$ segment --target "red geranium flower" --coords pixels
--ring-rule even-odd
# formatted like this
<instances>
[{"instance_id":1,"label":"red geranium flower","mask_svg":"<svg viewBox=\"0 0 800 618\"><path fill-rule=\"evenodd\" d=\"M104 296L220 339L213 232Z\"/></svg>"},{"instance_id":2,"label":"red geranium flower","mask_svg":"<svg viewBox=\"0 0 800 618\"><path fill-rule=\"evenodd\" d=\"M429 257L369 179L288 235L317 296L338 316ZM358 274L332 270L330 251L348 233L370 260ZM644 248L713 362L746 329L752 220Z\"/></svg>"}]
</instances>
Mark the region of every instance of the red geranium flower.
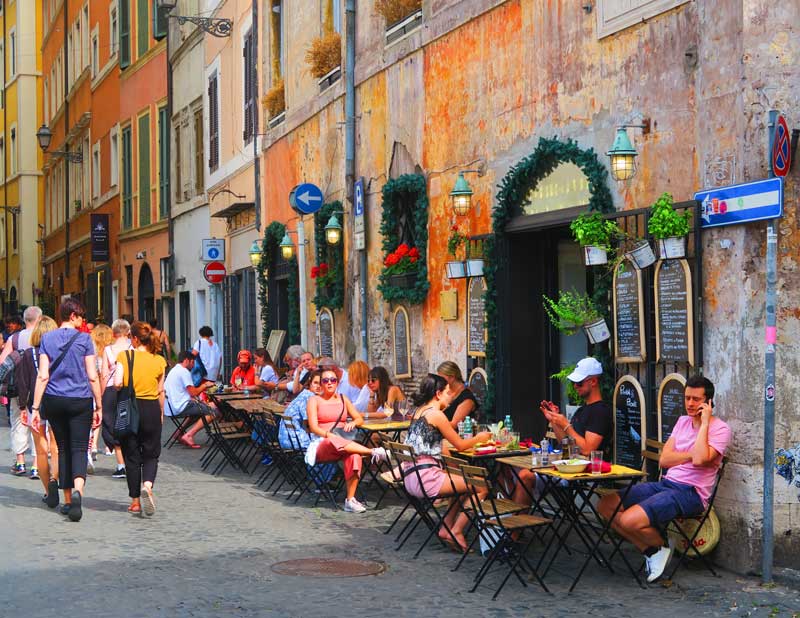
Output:
<instances>
[{"instance_id":1,"label":"red geranium flower","mask_svg":"<svg viewBox=\"0 0 800 618\"><path fill-rule=\"evenodd\" d=\"M419 250L415 247L413 247L409 252L409 257L414 258L419 258Z\"/></svg>"},{"instance_id":2,"label":"red geranium flower","mask_svg":"<svg viewBox=\"0 0 800 618\"><path fill-rule=\"evenodd\" d=\"M410 256L409 258L411 263L415 263L418 261L418 257L414 256Z\"/></svg>"},{"instance_id":3,"label":"red geranium flower","mask_svg":"<svg viewBox=\"0 0 800 618\"><path fill-rule=\"evenodd\" d=\"M396 250L396 255L397 253L398 257L403 257L408 254L410 249L408 245L404 243L398 246Z\"/></svg>"},{"instance_id":4,"label":"red geranium flower","mask_svg":"<svg viewBox=\"0 0 800 618\"><path fill-rule=\"evenodd\" d=\"M312 279L314 279L318 277L320 273L318 268L319 267L316 266L312 267L310 275Z\"/></svg>"},{"instance_id":5,"label":"red geranium flower","mask_svg":"<svg viewBox=\"0 0 800 618\"><path fill-rule=\"evenodd\" d=\"M323 262L319 264L319 270L320 274L324 276L328 271L329 269L328 264Z\"/></svg>"}]
</instances>

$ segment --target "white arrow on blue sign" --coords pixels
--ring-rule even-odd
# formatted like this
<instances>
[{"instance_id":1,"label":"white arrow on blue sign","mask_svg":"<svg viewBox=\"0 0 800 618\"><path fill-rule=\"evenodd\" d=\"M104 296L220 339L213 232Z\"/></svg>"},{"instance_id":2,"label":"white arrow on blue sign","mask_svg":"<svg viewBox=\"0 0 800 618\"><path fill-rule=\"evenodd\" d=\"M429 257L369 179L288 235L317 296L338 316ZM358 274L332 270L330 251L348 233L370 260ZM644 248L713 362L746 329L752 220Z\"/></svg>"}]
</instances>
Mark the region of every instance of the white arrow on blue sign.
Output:
<instances>
[{"instance_id":1,"label":"white arrow on blue sign","mask_svg":"<svg viewBox=\"0 0 800 618\"><path fill-rule=\"evenodd\" d=\"M695 194L695 199L701 202L701 224L703 228L736 224L781 217L783 213L783 178L777 177L754 182L700 191Z\"/></svg>"},{"instance_id":2,"label":"white arrow on blue sign","mask_svg":"<svg viewBox=\"0 0 800 618\"><path fill-rule=\"evenodd\" d=\"M312 214L318 211L321 207L323 203L323 194L321 189L315 185L310 183L304 183L295 187L290 194L290 206L301 214Z\"/></svg>"}]
</instances>

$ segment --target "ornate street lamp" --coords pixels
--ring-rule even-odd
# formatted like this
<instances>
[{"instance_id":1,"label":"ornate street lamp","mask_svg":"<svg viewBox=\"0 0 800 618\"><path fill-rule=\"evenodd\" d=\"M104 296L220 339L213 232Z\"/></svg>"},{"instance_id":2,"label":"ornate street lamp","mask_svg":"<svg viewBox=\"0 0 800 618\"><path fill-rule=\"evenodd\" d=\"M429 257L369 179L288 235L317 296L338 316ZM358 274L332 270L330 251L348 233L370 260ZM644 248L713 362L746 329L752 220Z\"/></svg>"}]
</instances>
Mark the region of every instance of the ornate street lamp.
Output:
<instances>
[{"instance_id":1,"label":"ornate street lamp","mask_svg":"<svg viewBox=\"0 0 800 618\"><path fill-rule=\"evenodd\" d=\"M253 267L257 269L260 266L262 257L261 245L259 239L255 239L252 243L249 250L249 255L250 261Z\"/></svg>"},{"instance_id":2,"label":"ornate street lamp","mask_svg":"<svg viewBox=\"0 0 800 618\"><path fill-rule=\"evenodd\" d=\"M284 236L279 246L281 251L282 257L286 260L290 260L294 255L294 246L291 240L287 231Z\"/></svg>"},{"instance_id":3,"label":"ornate street lamp","mask_svg":"<svg viewBox=\"0 0 800 618\"><path fill-rule=\"evenodd\" d=\"M643 134L648 134L650 130L650 119L643 119L643 123L639 125L634 125L628 124L619 126L611 149L606 153L610 158L610 169L612 177L616 180L620 181L624 181L628 180L634 176L636 172L636 164L635 159L638 154L630 140L627 131L628 128L638 128L643 130Z\"/></svg>"},{"instance_id":4,"label":"ornate street lamp","mask_svg":"<svg viewBox=\"0 0 800 618\"><path fill-rule=\"evenodd\" d=\"M232 20L224 18L212 18L200 16L182 16L169 14L178 4L173 0L157 0L157 8L169 18L177 19L179 26L188 22L193 24L212 36L222 38L231 36L232 26Z\"/></svg>"},{"instance_id":5,"label":"ornate street lamp","mask_svg":"<svg viewBox=\"0 0 800 618\"><path fill-rule=\"evenodd\" d=\"M452 202L452 207L455 214L461 216L468 214L471 208L471 200L473 192L469 184L464 176L464 172L459 172L457 180L450 194Z\"/></svg>"},{"instance_id":6,"label":"ornate street lamp","mask_svg":"<svg viewBox=\"0 0 800 618\"><path fill-rule=\"evenodd\" d=\"M329 245L337 245L341 240L342 230L342 226L339 222L335 214L333 214L324 228L325 231L326 241Z\"/></svg>"},{"instance_id":7,"label":"ornate street lamp","mask_svg":"<svg viewBox=\"0 0 800 618\"><path fill-rule=\"evenodd\" d=\"M47 153L52 140L52 132L46 124L43 124L38 130L36 134L37 139L40 149ZM61 151L57 150L48 152L52 155L61 156L69 162L74 163L83 163L83 157L81 151Z\"/></svg>"}]
</instances>

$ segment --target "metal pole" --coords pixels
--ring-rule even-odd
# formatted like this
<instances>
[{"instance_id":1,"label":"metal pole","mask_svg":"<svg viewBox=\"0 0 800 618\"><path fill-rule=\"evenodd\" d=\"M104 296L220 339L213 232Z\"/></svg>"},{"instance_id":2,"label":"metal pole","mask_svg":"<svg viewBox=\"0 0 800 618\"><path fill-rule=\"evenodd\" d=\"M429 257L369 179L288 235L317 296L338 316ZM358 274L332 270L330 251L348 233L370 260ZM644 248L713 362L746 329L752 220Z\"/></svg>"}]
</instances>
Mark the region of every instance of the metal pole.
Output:
<instances>
[{"instance_id":1,"label":"metal pole","mask_svg":"<svg viewBox=\"0 0 800 618\"><path fill-rule=\"evenodd\" d=\"M297 251L299 275L299 294L300 314L301 336L301 345L304 350L308 350L308 311L307 302L306 279L305 233L302 214L297 227L298 246Z\"/></svg>"},{"instance_id":2,"label":"metal pole","mask_svg":"<svg viewBox=\"0 0 800 618\"><path fill-rule=\"evenodd\" d=\"M70 148L67 139L69 132L69 114L70 106L68 93L70 88L69 79L69 50L67 33L69 32L68 13L69 2L63 2L63 23L64 71L63 79L64 83L64 122L65 126L64 145L64 151L69 152ZM70 268L70 208L69 199L70 185L69 181L70 173L70 163L66 155L63 159L65 163L63 172L64 176L65 196L65 259L64 278L68 280ZM78 289L82 289L83 282L79 282Z\"/></svg>"},{"instance_id":3,"label":"metal pole","mask_svg":"<svg viewBox=\"0 0 800 618\"><path fill-rule=\"evenodd\" d=\"M765 376L764 405L764 466L763 470L762 581L769 584L772 580L774 537L774 490L773 461L775 430L775 378L777 331L776 322L777 244L777 230L775 220L769 220L767 228L766 283ZM772 109L769 113L769 147L768 152L770 176L775 176L772 172L772 150L775 125L778 113Z\"/></svg>"},{"instance_id":4,"label":"metal pole","mask_svg":"<svg viewBox=\"0 0 800 618\"><path fill-rule=\"evenodd\" d=\"M10 257L8 233L8 219L9 215L8 204L8 173L5 155L3 158L3 180L4 202L4 229L3 229L5 252L5 279L3 288L5 291L2 298L2 308L4 315L6 312L6 300L9 296L10 286L10 270L9 265ZM7 105L5 87L7 83L6 63L4 60L3 65L3 117L4 121L3 128L3 143L10 146L9 142L6 135L8 126L7 117ZM6 41L6 13L5 0L0 0L0 7L2 7L3 30L3 40Z\"/></svg>"},{"instance_id":5,"label":"metal pole","mask_svg":"<svg viewBox=\"0 0 800 618\"><path fill-rule=\"evenodd\" d=\"M254 159L253 164L254 178L255 229L258 233L261 228L261 207L260 184L260 160L258 153L259 120L258 109L258 89L259 85L258 74L258 4L257 0L252 0L252 53L253 65L251 69L252 74L247 77L253 81L251 90L253 98L252 113L253 139L253 151Z\"/></svg>"}]
</instances>

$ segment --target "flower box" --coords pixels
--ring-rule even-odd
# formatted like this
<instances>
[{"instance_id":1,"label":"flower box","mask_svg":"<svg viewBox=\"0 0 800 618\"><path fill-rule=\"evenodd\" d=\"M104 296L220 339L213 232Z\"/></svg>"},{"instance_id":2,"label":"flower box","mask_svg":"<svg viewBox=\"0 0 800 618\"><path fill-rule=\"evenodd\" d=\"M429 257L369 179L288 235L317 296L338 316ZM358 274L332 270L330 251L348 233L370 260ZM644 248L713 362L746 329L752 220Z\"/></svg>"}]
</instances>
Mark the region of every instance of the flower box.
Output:
<instances>
[{"instance_id":1,"label":"flower box","mask_svg":"<svg viewBox=\"0 0 800 618\"><path fill-rule=\"evenodd\" d=\"M324 91L339 80L341 76L341 66L337 66L318 80L318 83L320 88L320 92Z\"/></svg>"},{"instance_id":2,"label":"flower box","mask_svg":"<svg viewBox=\"0 0 800 618\"><path fill-rule=\"evenodd\" d=\"M400 288L407 289L411 289L415 286L417 278L417 272L408 272L404 273L390 275L389 280L391 285Z\"/></svg>"},{"instance_id":3,"label":"flower box","mask_svg":"<svg viewBox=\"0 0 800 618\"><path fill-rule=\"evenodd\" d=\"M421 25L423 17L423 11L419 9L397 22L387 27L385 34L386 46L402 38L407 34Z\"/></svg>"},{"instance_id":4,"label":"flower box","mask_svg":"<svg viewBox=\"0 0 800 618\"><path fill-rule=\"evenodd\" d=\"M660 259L677 259L685 257L685 246L686 236L677 236L660 239L657 241L659 249Z\"/></svg>"},{"instance_id":5,"label":"flower box","mask_svg":"<svg viewBox=\"0 0 800 618\"><path fill-rule=\"evenodd\" d=\"M608 253L606 249L602 247L591 245L586 245L583 247L584 253L585 265L589 266L606 264L608 261Z\"/></svg>"},{"instance_id":6,"label":"flower box","mask_svg":"<svg viewBox=\"0 0 800 618\"><path fill-rule=\"evenodd\" d=\"M600 343L609 339L610 337L610 331L604 319L601 319L583 326L585 332L589 340L593 344Z\"/></svg>"},{"instance_id":7,"label":"flower box","mask_svg":"<svg viewBox=\"0 0 800 618\"><path fill-rule=\"evenodd\" d=\"M648 241L643 240L636 243L632 250L626 253L626 255L633 263L636 268L641 270L649 266L655 262L655 255Z\"/></svg>"}]
</instances>

